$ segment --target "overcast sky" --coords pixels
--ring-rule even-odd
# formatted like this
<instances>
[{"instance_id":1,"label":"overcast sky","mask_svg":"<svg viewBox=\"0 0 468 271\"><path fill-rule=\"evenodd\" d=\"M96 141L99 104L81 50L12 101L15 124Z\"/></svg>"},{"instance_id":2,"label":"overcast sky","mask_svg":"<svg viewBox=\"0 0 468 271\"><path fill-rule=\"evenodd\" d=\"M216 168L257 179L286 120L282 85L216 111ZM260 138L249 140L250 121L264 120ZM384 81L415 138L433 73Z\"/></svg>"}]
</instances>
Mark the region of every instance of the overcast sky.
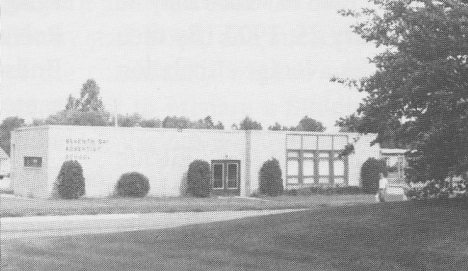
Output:
<instances>
[{"instance_id":1,"label":"overcast sky","mask_svg":"<svg viewBox=\"0 0 468 271\"><path fill-rule=\"evenodd\" d=\"M1 118L18 115L29 121L33 118L44 118L64 108L68 94L78 96L83 83L89 78L94 78L100 87L104 105L110 112L116 110L121 114L139 112L146 118L155 117L162 119L168 115L186 116L195 120L211 115L215 122L222 121L226 127L239 122L247 115L263 124L264 129L276 122L287 126L295 125L306 115L323 122L329 131L335 131L334 122L340 117L354 112L363 96L358 92L328 81L332 75L358 78L371 74L375 68L366 59L375 55L374 45L366 43L349 29L353 19L340 17L336 10L343 8L357 8L366 4L366 0L276 0L241 0L237 1L217 0L118 1L106 0L2 0L1 12Z\"/></svg>"}]
</instances>

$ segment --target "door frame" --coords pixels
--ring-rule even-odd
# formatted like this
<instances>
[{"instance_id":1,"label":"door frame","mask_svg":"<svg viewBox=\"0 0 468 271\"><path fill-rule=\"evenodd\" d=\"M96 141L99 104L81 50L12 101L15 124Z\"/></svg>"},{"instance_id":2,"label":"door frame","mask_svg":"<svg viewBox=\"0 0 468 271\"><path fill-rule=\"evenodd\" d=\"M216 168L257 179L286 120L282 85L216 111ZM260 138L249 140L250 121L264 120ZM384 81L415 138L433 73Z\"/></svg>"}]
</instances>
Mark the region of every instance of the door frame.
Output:
<instances>
[{"instance_id":1,"label":"door frame","mask_svg":"<svg viewBox=\"0 0 468 271\"><path fill-rule=\"evenodd\" d=\"M211 177L212 189L212 193L216 195L240 195L241 177L241 160L223 159L216 160L211 160ZM237 186L234 188L230 188L228 185L229 164L235 164L237 167L237 181L236 179ZM222 187L218 188L213 188L214 182L214 165L222 164Z\"/></svg>"}]
</instances>

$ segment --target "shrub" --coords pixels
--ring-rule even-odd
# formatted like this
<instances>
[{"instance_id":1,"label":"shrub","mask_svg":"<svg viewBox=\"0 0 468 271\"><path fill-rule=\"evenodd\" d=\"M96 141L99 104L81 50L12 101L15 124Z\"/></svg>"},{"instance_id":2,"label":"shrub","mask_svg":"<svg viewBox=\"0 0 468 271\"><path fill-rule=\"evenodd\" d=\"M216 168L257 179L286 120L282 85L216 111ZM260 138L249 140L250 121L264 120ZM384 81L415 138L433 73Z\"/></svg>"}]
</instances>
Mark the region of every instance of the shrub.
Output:
<instances>
[{"instance_id":1,"label":"shrub","mask_svg":"<svg viewBox=\"0 0 468 271\"><path fill-rule=\"evenodd\" d=\"M378 191L379 183L379 173L383 173L386 177L387 173L387 169L384 160L378 160L374 158L370 158L362 164L361 172L362 188L364 193L375 193Z\"/></svg>"},{"instance_id":2,"label":"shrub","mask_svg":"<svg viewBox=\"0 0 468 271\"><path fill-rule=\"evenodd\" d=\"M310 187L311 194L330 195L335 195L339 194L344 195L352 195L359 194L363 193L362 188L355 186L314 186Z\"/></svg>"},{"instance_id":3,"label":"shrub","mask_svg":"<svg viewBox=\"0 0 468 271\"><path fill-rule=\"evenodd\" d=\"M131 173L126 173L121 176L118 181L116 185L116 192L118 196L127 197L143 197L147 195L150 189L149 181L147 177L141 173L135 172L129 172Z\"/></svg>"},{"instance_id":4,"label":"shrub","mask_svg":"<svg viewBox=\"0 0 468 271\"><path fill-rule=\"evenodd\" d=\"M189 166L187 177L187 193L195 197L209 197L211 190L210 169L210 165L208 162L201 160L194 160Z\"/></svg>"},{"instance_id":5,"label":"shrub","mask_svg":"<svg viewBox=\"0 0 468 271\"><path fill-rule=\"evenodd\" d=\"M275 196L279 195L283 193L283 185L282 172L278 160L274 158L266 161L260 170L259 183L260 183L259 188L261 194L265 194L271 196Z\"/></svg>"},{"instance_id":6,"label":"shrub","mask_svg":"<svg viewBox=\"0 0 468 271\"><path fill-rule=\"evenodd\" d=\"M77 199L85 194L85 179L83 176L83 171L82 167L78 161L72 160L74 161L66 161L63 163L55 183L55 189L59 197L65 199Z\"/></svg>"},{"instance_id":7,"label":"shrub","mask_svg":"<svg viewBox=\"0 0 468 271\"><path fill-rule=\"evenodd\" d=\"M468 180L462 179L452 183L448 180L433 180L424 182L414 183L410 183L408 187L405 191L407 198L411 200L415 200L440 199L445 199L451 197L451 196L461 198L468 196L467 191Z\"/></svg>"}]
</instances>

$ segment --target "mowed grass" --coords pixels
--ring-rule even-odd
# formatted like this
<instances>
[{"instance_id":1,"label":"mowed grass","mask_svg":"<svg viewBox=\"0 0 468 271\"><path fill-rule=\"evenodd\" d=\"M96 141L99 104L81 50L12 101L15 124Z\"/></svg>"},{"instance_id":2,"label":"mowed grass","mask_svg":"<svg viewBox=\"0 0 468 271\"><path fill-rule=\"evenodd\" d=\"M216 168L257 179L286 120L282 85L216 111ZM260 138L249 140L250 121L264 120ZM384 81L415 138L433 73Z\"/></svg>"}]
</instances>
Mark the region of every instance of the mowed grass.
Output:
<instances>
[{"instance_id":1,"label":"mowed grass","mask_svg":"<svg viewBox=\"0 0 468 271\"><path fill-rule=\"evenodd\" d=\"M0 217L31 216L58 215L79 215L102 214L129 213L174 212L192 212L215 211L240 210L294 209L313 208L328 206L346 205L364 203L370 203L375 201L374 195L335 195L331 196L319 195L311 196L285 196L264 198L260 199L252 198L238 198L232 197L218 198L214 197L210 198L197 198L177 197L159 198L155 197L135 198L84 198L76 200L42 199L31 199L4 197L0 197Z\"/></svg>"},{"instance_id":2,"label":"mowed grass","mask_svg":"<svg viewBox=\"0 0 468 271\"><path fill-rule=\"evenodd\" d=\"M2 244L2 270L286 270L290 271L299 270L468 270L468 210L466 201L450 201L444 202L433 201L429 202L398 202L351 206L333 207L268 216L158 230L149 230L133 232L25 240L10 240Z\"/></svg>"}]
</instances>

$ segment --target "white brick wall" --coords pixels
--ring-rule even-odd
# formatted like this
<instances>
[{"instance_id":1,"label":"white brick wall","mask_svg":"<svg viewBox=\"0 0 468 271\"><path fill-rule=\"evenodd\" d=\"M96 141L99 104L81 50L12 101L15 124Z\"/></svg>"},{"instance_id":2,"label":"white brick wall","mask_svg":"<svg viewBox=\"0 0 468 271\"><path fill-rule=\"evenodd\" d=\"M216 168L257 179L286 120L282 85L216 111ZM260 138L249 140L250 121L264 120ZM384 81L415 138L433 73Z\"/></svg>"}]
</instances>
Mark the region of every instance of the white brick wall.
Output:
<instances>
[{"instance_id":1,"label":"white brick wall","mask_svg":"<svg viewBox=\"0 0 468 271\"><path fill-rule=\"evenodd\" d=\"M149 194L156 196L175 196L180 194L182 182L189 165L195 158L208 161L228 159L241 161L241 195L249 195L258 188L258 173L263 163L273 157L279 160L283 174L283 180L286 181L286 135L291 132L277 131L251 131L250 171L247 173L246 156L246 131L198 130L189 130L111 127L50 126L45 127L22 128L14 132L15 152L17 158L12 166L14 189L15 193L22 196L49 197L57 175L63 162L68 159L78 160L83 167L86 186L86 195L92 197L107 196L111 194L118 179L124 173L134 171L140 172L149 178L151 189ZM369 136L360 136L356 144L356 152L349 157L349 185L359 185L360 166L369 157L379 157L379 145L370 148L369 144L376 136ZM28 155L43 157L43 165L41 169L28 169L23 166L23 157ZM250 175L250 191L246 191L246 181ZM359 136L356 134L349 134L351 139Z\"/></svg>"}]
</instances>

